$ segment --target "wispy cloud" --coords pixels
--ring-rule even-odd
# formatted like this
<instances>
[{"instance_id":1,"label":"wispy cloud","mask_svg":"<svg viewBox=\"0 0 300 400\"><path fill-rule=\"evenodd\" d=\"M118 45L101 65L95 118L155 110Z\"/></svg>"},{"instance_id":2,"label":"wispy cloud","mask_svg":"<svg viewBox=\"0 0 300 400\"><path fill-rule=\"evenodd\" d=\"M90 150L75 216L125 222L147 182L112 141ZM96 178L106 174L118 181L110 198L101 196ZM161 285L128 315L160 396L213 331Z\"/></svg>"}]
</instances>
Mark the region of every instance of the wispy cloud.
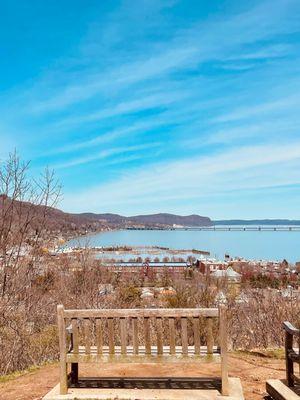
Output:
<instances>
[{"instance_id":1,"label":"wispy cloud","mask_svg":"<svg viewBox=\"0 0 300 400\"><path fill-rule=\"evenodd\" d=\"M230 55L235 54L236 59L239 59L239 51L243 44L248 46L252 43L267 40L273 35L293 33L299 30L298 19L300 12L297 1L292 0L284 2L279 0L275 1L270 1L259 2L256 6L232 16L216 16L204 23L196 23L191 28L178 30L173 37L166 42L162 42L158 47L158 51L153 52L151 48L146 56L139 54L133 59L99 73L95 73L92 67L91 72L84 70L83 75L78 79L77 73L73 82L67 79L67 83L58 89L56 93L28 105L28 111L36 113L48 113L52 111L59 111L75 103L85 101L104 92L122 88L162 77L173 72L178 71L204 63L210 60L226 60ZM264 47L262 43L258 51L264 52ZM131 11L125 8L125 12ZM243 52L241 58L245 58ZM272 54L276 52L275 47Z\"/></svg>"},{"instance_id":2,"label":"wispy cloud","mask_svg":"<svg viewBox=\"0 0 300 400\"><path fill-rule=\"evenodd\" d=\"M56 169L67 168L76 166L89 163L100 160L104 159L109 158L115 155L134 152L138 152L147 149L158 147L162 144L158 142L154 142L152 143L147 143L140 145L112 148L98 152L98 153L75 158L63 163L55 164L52 167Z\"/></svg>"},{"instance_id":3,"label":"wispy cloud","mask_svg":"<svg viewBox=\"0 0 300 400\"><path fill-rule=\"evenodd\" d=\"M67 127L75 125L85 124L91 122L100 121L107 118L120 115L134 113L153 108L157 108L169 105L185 98L187 96L182 92L173 93L162 93L155 95L148 96L128 101L123 101L108 108L105 108L99 111L93 112L85 115L79 116L74 116L60 120L56 125L56 127Z\"/></svg>"},{"instance_id":4,"label":"wispy cloud","mask_svg":"<svg viewBox=\"0 0 300 400\"><path fill-rule=\"evenodd\" d=\"M142 171L135 171L120 178L116 181L99 186L65 198L65 206L69 209L84 210L81 205L89 204L89 208L95 211L101 209L106 210L110 207L129 209L137 204L150 207L152 202L164 202L170 200L177 200L187 196L188 198L199 197L204 193L211 196L223 194L231 190L237 193L241 190L257 190L258 188L273 187L280 185L295 185L300 184L300 176L295 172L300 166L300 141L287 145L279 145L275 144L238 148L210 156L153 165Z\"/></svg>"},{"instance_id":5,"label":"wispy cloud","mask_svg":"<svg viewBox=\"0 0 300 400\"><path fill-rule=\"evenodd\" d=\"M284 113L288 110L289 112L293 108L294 110L298 109L300 100L300 95L294 93L293 95L266 103L256 105L241 107L228 114L222 115L215 119L216 122L225 122L246 119L252 118L256 116L264 116L268 113Z\"/></svg>"},{"instance_id":6,"label":"wispy cloud","mask_svg":"<svg viewBox=\"0 0 300 400\"><path fill-rule=\"evenodd\" d=\"M64 53L52 59L38 60L40 75L23 82L21 76L12 87L1 94L1 123L7 130L3 135L19 145L26 158L32 158L35 168L50 164L56 168L63 181L76 172L78 180L65 182L69 192L64 204L67 209L80 210L82 204L89 204L97 211L109 206L134 208L139 205L141 213L162 201L166 208L172 204L179 210L205 198L207 208L216 198L221 205L230 191L238 197L256 188L267 188L297 184L298 161L300 116L298 111L300 100L299 91L300 5L298 0L267 0L244 3L235 1L225 3L220 7L214 2L207 2L206 6L197 1L192 8L179 1L138 1L134 8L129 0L124 0L113 5L95 6L84 29L72 33L77 37ZM108 173L103 175L100 186L93 170L95 165L107 168ZM283 143L282 148L273 143Z\"/></svg>"},{"instance_id":7,"label":"wispy cloud","mask_svg":"<svg viewBox=\"0 0 300 400\"><path fill-rule=\"evenodd\" d=\"M49 155L54 154L65 153L106 144L111 142L128 136L133 137L137 133L146 133L158 127L160 127L168 123L165 119L158 118L155 120L151 119L151 120L143 122L136 122L130 125L123 128L114 129L97 136L95 136L91 139L85 140L79 142L66 145L49 152L44 153L44 155Z\"/></svg>"}]
</instances>

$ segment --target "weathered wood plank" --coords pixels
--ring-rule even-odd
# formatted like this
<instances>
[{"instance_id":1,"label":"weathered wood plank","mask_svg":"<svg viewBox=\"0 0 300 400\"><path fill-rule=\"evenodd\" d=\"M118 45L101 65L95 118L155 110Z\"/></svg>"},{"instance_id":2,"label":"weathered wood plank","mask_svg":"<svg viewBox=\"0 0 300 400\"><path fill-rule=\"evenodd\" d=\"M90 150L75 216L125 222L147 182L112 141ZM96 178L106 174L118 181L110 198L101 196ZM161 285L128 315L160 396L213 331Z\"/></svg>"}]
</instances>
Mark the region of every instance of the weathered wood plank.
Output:
<instances>
[{"instance_id":1,"label":"weathered wood plank","mask_svg":"<svg viewBox=\"0 0 300 400\"><path fill-rule=\"evenodd\" d=\"M200 356L207 356L207 346L200 346ZM170 355L170 346L164 344L163 349L163 355ZM127 345L127 355L134 355L134 349L132 345ZM188 356L194 356L194 346L189 344L188 349ZM178 355L182 354L182 346L175 346L175 354ZM144 345L140 345L139 348L139 352L141 355L146 354L146 349ZM109 350L110 350L108 345L103 345L103 354L109 355ZM157 346L152 344L151 349L151 354L157 355ZM115 355L120 354L121 356L121 346L115 345ZM85 346L79 346L79 354L85 354ZM97 354L97 346L91 346L91 354ZM214 355L220 355L219 351L217 346L214 346ZM73 352L69 352L66 354L73 354Z\"/></svg>"},{"instance_id":2,"label":"weathered wood plank","mask_svg":"<svg viewBox=\"0 0 300 400\"><path fill-rule=\"evenodd\" d=\"M195 355L194 350L194 346L188 346L188 354L184 355L181 346L176 346L175 354L170 356L170 350L169 346L163 346L163 357L158 355L157 346L151 346L151 354L147 354L145 346L140 346L138 355L134 354L133 346L127 346L126 356L121 353L121 346L115 346L114 348L115 354L110 354L109 346L103 346L103 354L98 356L96 346L92 346L90 355L85 354L85 348L80 346L79 350L79 354L68 353L67 358L68 362L84 362L88 363L99 362L117 362L132 363L136 362L141 363L154 362L171 363L183 361L191 363L200 362L215 362L219 360L220 356L217 352L217 348L215 348L215 354L208 356L206 346L201 346L201 351L199 355Z\"/></svg>"},{"instance_id":3,"label":"weathered wood plank","mask_svg":"<svg viewBox=\"0 0 300 400\"><path fill-rule=\"evenodd\" d=\"M167 309L100 309L82 310L78 309L70 310L64 310L64 316L67 318L103 318L140 317L163 317L167 318L174 317L186 317L188 318L204 316L205 317L218 317L218 308L206 308L184 309L175 309L169 308Z\"/></svg>"},{"instance_id":4,"label":"weathered wood plank","mask_svg":"<svg viewBox=\"0 0 300 400\"><path fill-rule=\"evenodd\" d=\"M271 379L266 381L266 389L268 394L275 400L299 400L299 396L288 387L281 381L277 379Z\"/></svg>"},{"instance_id":5,"label":"weathered wood plank","mask_svg":"<svg viewBox=\"0 0 300 400\"><path fill-rule=\"evenodd\" d=\"M206 323L207 331L207 348L208 354L212 354L213 352L214 339L213 336L213 322L212 318L208 318Z\"/></svg>"},{"instance_id":6,"label":"weathered wood plank","mask_svg":"<svg viewBox=\"0 0 300 400\"><path fill-rule=\"evenodd\" d=\"M220 314L219 319L219 337L221 352L221 368L222 390L222 394L226 397L229 393L228 368L228 364L227 341L227 324L226 307L223 305L221 305L219 311Z\"/></svg>"},{"instance_id":7,"label":"weathered wood plank","mask_svg":"<svg viewBox=\"0 0 300 400\"><path fill-rule=\"evenodd\" d=\"M63 305L58 305L57 307L58 327L59 339L60 361L60 394L67 394L68 387L67 380L67 371L66 350L67 352L66 345L66 328L64 316L64 309Z\"/></svg>"},{"instance_id":8,"label":"weathered wood plank","mask_svg":"<svg viewBox=\"0 0 300 400\"><path fill-rule=\"evenodd\" d=\"M194 342L195 354L199 354L200 352L200 325L199 318L193 318L193 328Z\"/></svg>"},{"instance_id":9,"label":"weathered wood plank","mask_svg":"<svg viewBox=\"0 0 300 400\"><path fill-rule=\"evenodd\" d=\"M126 320L125 318L121 318L120 321L120 327L121 345L121 352L122 354L126 354L127 340L127 333L126 324Z\"/></svg>"},{"instance_id":10,"label":"weathered wood plank","mask_svg":"<svg viewBox=\"0 0 300 400\"><path fill-rule=\"evenodd\" d=\"M182 350L183 354L187 354L188 352L188 341L187 324L187 318L183 317L181 319L181 332L182 346Z\"/></svg>"},{"instance_id":11,"label":"weathered wood plank","mask_svg":"<svg viewBox=\"0 0 300 400\"><path fill-rule=\"evenodd\" d=\"M79 345L78 325L78 319L72 319L71 323L72 327L72 331L73 349L74 353L78 353Z\"/></svg>"},{"instance_id":12,"label":"weathered wood plank","mask_svg":"<svg viewBox=\"0 0 300 400\"><path fill-rule=\"evenodd\" d=\"M156 324L157 342L157 353L160 355L164 354L163 353L163 331L162 318L158 317L157 319L156 317Z\"/></svg>"},{"instance_id":13,"label":"weathered wood plank","mask_svg":"<svg viewBox=\"0 0 300 400\"><path fill-rule=\"evenodd\" d=\"M174 355L159 356L151 354L128 355L124 355L120 354L114 355L103 354L103 355L92 354L88 355L84 354L80 354L76 355L70 354L67 357L67 361L70 363L132 363L153 363L170 364L179 362L189 363L195 365L195 363L212 363L219 362L219 355L211 356L209 359L206 354L202 356L202 355L184 355L182 353Z\"/></svg>"},{"instance_id":14,"label":"weathered wood plank","mask_svg":"<svg viewBox=\"0 0 300 400\"><path fill-rule=\"evenodd\" d=\"M84 328L85 346L86 354L90 354L91 350L91 320L89 319L84 319Z\"/></svg>"},{"instance_id":15,"label":"weathered wood plank","mask_svg":"<svg viewBox=\"0 0 300 400\"><path fill-rule=\"evenodd\" d=\"M286 369L286 377L288 386L290 387L294 386L294 376L293 378L294 370L294 364L292 359L290 356L291 350L293 353L293 333L286 329L285 334L285 349Z\"/></svg>"},{"instance_id":16,"label":"weathered wood plank","mask_svg":"<svg viewBox=\"0 0 300 400\"><path fill-rule=\"evenodd\" d=\"M96 340L97 352L98 354L102 354L103 341L102 324L102 320L98 318L97 320L96 318Z\"/></svg>"},{"instance_id":17,"label":"weathered wood plank","mask_svg":"<svg viewBox=\"0 0 300 400\"><path fill-rule=\"evenodd\" d=\"M114 354L115 350L114 335L115 335L114 330L114 320L113 318L109 318L107 319L108 325L108 332L109 350L110 354Z\"/></svg>"},{"instance_id":18,"label":"weathered wood plank","mask_svg":"<svg viewBox=\"0 0 300 400\"><path fill-rule=\"evenodd\" d=\"M144 334L145 342L146 354L151 354L151 344L150 327L150 321L149 317L145 317L144 320Z\"/></svg>"},{"instance_id":19,"label":"weathered wood plank","mask_svg":"<svg viewBox=\"0 0 300 400\"><path fill-rule=\"evenodd\" d=\"M138 354L139 352L139 347L138 330L138 320L137 318L133 318L132 321L132 326L133 332L132 330L133 340L133 344L134 354Z\"/></svg>"},{"instance_id":20,"label":"weathered wood plank","mask_svg":"<svg viewBox=\"0 0 300 400\"><path fill-rule=\"evenodd\" d=\"M175 345L176 341L175 330L175 319L173 318L169 318L169 331L170 349L170 354L175 354Z\"/></svg>"}]
</instances>

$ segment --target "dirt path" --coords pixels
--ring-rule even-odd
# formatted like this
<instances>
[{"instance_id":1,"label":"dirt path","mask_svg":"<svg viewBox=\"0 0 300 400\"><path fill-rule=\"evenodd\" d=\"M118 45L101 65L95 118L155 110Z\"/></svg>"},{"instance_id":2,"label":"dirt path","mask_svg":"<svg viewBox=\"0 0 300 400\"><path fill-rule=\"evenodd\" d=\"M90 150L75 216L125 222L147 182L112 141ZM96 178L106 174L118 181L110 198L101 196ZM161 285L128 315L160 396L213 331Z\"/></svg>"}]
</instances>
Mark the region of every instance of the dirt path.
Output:
<instances>
[{"instance_id":1,"label":"dirt path","mask_svg":"<svg viewBox=\"0 0 300 400\"><path fill-rule=\"evenodd\" d=\"M268 378L284 378L284 360L279 360L262 357L254 355L243 355L235 354L230 356L229 370L231 376L235 376L241 379L246 400L262 400L265 394L265 383ZM36 371L27 373L23 375L0 384L0 400L40 400L58 381L58 367L56 364L42 367ZM165 374L168 376L187 376L192 373L194 376L201 375L200 370L188 364L179 366L161 365L163 366L144 365L142 369L132 365L118 365L101 367L101 373L105 376L157 376ZM219 375L219 370L217 366L213 364L205 364L205 376L215 376ZM82 367L81 372L83 376L92 372L92 376L96 375L95 371L88 367Z\"/></svg>"}]
</instances>

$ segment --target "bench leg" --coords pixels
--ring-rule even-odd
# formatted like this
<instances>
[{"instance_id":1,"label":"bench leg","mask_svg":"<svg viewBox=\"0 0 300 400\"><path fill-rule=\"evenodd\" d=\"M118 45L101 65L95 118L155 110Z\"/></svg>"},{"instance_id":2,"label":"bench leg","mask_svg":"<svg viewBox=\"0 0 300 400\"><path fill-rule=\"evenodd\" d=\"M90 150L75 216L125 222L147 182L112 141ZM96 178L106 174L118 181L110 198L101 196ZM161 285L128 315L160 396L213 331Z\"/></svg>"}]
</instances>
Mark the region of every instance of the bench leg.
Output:
<instances>
[{"instance_id":1,"label":"bench leg","mask_svg":"<svg viewBox=\"0 0 300 400\"><path fill-rule=\"evenodd\" d=\"M222 395L225 396L229 396L229 387L228 374L226 370L225 374L222 370Z\"/></svg>"},{"instance_id":2,"label":"bench leg","mask_svg":"<svg viewBox=\"0 0 300 400\"><path fill-rule=\"evenodd\" d=\"M295 383L294 382L293 373L294 375L294 368L293 361L287 357L286 362L286 376L288 387L293 387Z\"/></svg>"},{"instance_id":3,"label":"bench leg","mask_svg":"<svg viewBox=\"0 0 300 400\"><path fill-rule=\"evenodd\" d=\"M291 360L289 356L289 352L292 348L293 350L293 335L292 335L288 332L286 332L285 348L286 366L286 376L288 387L293 387L294 385L294 378L293 380L294 369L293 360Z\"/></svg>"},{"instance_id":4,"label":"bench leg","mask_svg":"<svg viewBox=\"0 0 300 400\"><path fill-rule=\"evenodd\" d=\"M220 337L219 336L221 351L221 369L222 391L222 395L224 396L228 396L229 394L228 367L228 356L227 347L228 345L227 340L228 342L227 333L227 324L226 307L224 306L220 306L219 313L220 325L219 329L219 333Z\"/></svg>"},{"instance_id":5,"label":"bench leg","mask_svg":"<svg viewBox=\"0 0 300 400\"><path fill-rule=\"evenodd\" d=\"M73 384L77 384L78 382L78 363L72 363L71 366L71 381Z\"/></svg>"},{"instance_id":6,"label":"bench leg","mask_svg":"<svg viewBox=\"0 0 300 400\"><path fill-rule=\"evenodd\" d=\"M67 368L67 363L61 361L60 364L60 394L62 395L67 394L68 389L68 385Z\"/></svg>"},{"instance_id":7,"label":"bench leg","mask_svg":"<svg viewBox=\"0 0 300 400\"><path fill-rule=\"evenodd\" d=\"M66 330L64 314L64 308L62 305L58 305L57 307L58 325L59 340L60 360L60 394L62 395L67 394L68 388L67 366L66 357L66 350L67 346L66 339Z\"/></svg>"}]
</instances>

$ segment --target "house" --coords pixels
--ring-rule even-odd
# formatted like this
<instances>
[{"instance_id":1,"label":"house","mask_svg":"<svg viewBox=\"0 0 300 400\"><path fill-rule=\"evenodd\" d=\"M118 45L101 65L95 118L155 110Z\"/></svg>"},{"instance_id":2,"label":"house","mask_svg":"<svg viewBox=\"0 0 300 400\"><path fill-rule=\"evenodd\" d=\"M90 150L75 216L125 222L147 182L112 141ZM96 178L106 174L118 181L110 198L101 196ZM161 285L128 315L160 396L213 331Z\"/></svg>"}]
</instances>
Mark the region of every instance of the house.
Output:
<instances>
[{"instance_id":1,"label":"house","mask_svg":"<svg viewBox=\"0 0 300 400\"><path fill-rule=\"evenodd\" d=\"M232 282L240 282L241 278L241 274L240 274L235 271L230 267L226 268L228 269L222 269L224 270L219 269L212 273L211 274L212 277L218 279L225 279Z\"/></svg>"}]
</instances>

